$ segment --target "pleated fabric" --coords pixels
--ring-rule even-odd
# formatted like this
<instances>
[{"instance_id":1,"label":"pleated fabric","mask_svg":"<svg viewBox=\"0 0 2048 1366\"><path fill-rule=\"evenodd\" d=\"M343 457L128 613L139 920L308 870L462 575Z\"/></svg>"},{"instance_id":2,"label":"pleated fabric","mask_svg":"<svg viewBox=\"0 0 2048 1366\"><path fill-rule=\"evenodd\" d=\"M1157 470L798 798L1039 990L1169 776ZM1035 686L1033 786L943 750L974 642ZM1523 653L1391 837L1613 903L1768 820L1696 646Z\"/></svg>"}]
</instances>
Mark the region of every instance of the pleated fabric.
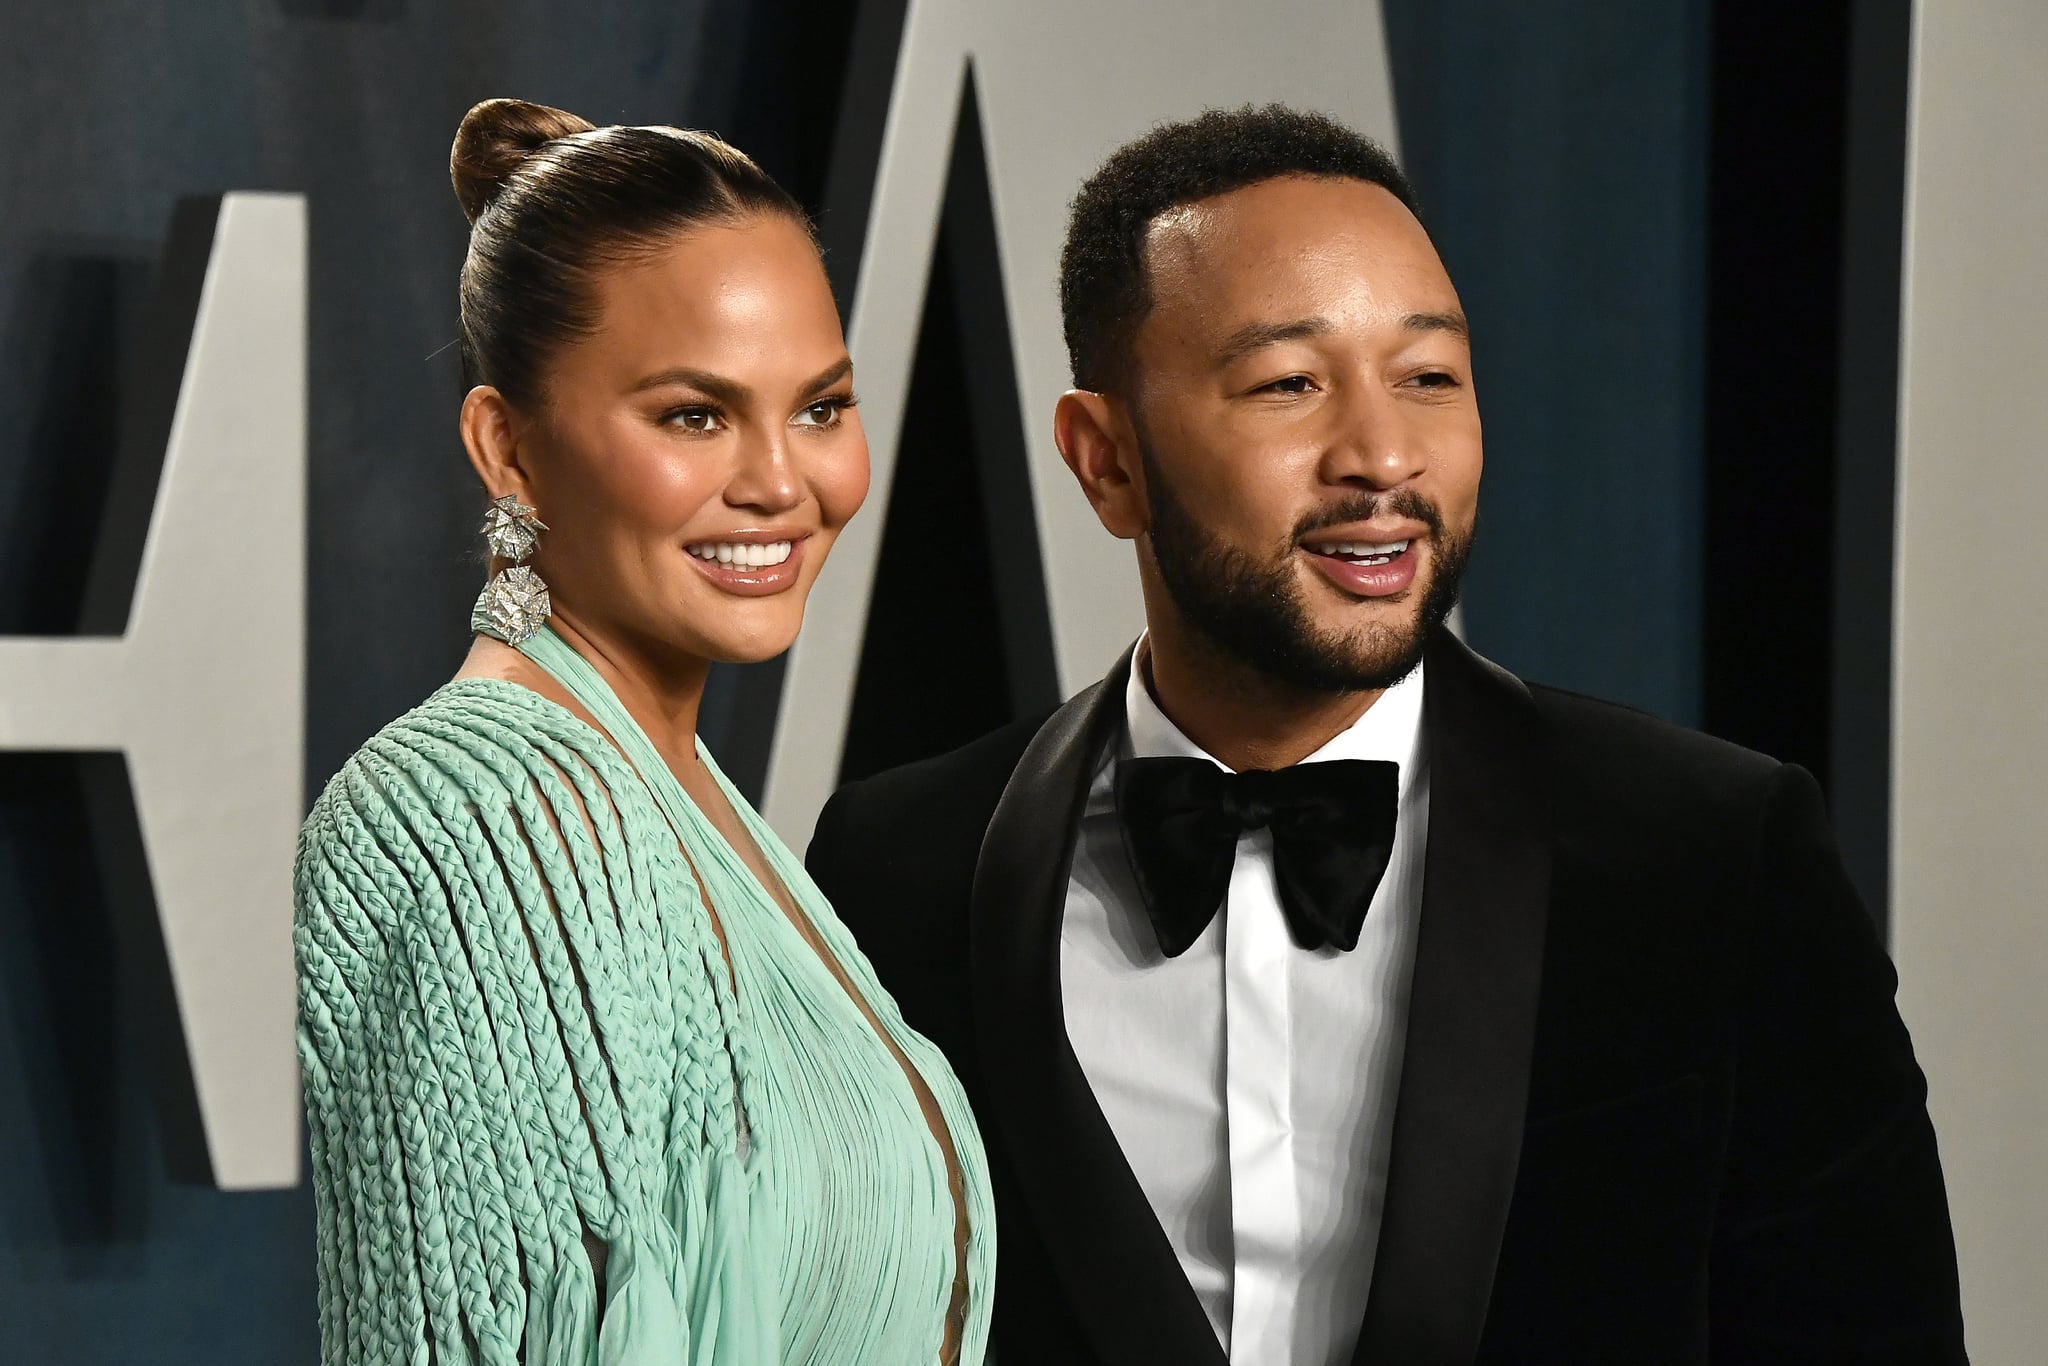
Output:
<instances>
[{"instance_id":1,"label":"pleated fabric","mask_svg":"<svg viewBox=\"0 0 2048 1366\"><path fill-rule=\"evenodd\" d=\"M324 1365L739 1366L936 1363L955 1279L956 1206L943 1151L900 1064L817 953L694 804L594 669L547 630L522 647L587 707L611 739L527 688L493 679L452 682L369 741L328 785L302 829L295 881L300 1037L317 1208L319 1307ZM959 1360L978 1364L985 1354L995 1249L985 1158L961 1089L938 1050L911 1030L799 862L719 773L727 795L845 973L938 1101L965 1184L968 1301ZM723 927L732 981L704 903Z\"/></svg>"}]
</instances>

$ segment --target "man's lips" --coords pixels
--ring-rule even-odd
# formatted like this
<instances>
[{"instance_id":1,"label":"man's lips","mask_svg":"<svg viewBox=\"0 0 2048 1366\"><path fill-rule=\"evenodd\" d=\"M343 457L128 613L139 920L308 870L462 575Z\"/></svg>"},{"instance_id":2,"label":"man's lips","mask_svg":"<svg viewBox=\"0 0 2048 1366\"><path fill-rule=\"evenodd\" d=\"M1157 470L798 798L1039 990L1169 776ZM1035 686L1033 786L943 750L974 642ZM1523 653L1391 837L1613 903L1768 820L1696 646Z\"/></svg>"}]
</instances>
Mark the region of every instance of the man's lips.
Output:
<instances>
[{"instance_id":1,"label":"man's lips","mask_svg":"<svg viewBox=\"0 0 2048 1366\"><path fill-rule=\"evenodd\" d=\"M1317 539L1315 544L1304 543L1301 547L1313 567L1338 588L1354 596L1372 598L1392 597L1406 591L1415 581L1424 541L1420 535L1382 541Z\"/></svg>"}]
</instances>

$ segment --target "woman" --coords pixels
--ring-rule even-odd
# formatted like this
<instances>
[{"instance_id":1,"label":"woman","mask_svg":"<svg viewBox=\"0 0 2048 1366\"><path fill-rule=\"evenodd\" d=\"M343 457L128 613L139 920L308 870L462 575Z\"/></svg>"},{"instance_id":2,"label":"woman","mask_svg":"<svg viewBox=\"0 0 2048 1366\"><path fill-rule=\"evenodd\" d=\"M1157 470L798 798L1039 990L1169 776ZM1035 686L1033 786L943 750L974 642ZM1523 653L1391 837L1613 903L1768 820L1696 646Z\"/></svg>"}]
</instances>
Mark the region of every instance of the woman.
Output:
<instances>
[{"instance_id":1,"label":"woman","mask_svg":"<svg viewBox=\"0 0 2048 1366\"><path fill-rule=\"evenodd\" d=\"M485 529L494 572L472 618L478 638L456 678L365 745L330 783L305 824L296 875L301 1037L318 1208L322 1335L327 1363L907 1363L982 1359L995 1253L984 1160L962 1092L936 1049L910 1031L812 882L696 742L695 721L711 663L767 659L790 646L824 555L867 491L867 461L837 312L802 210L744 155L712 137L670 128L596 128L564 112L498 99L471 109L455 137L451 176L473 229L461 280L464 445L491 502Z\"/></svg>"}]
</instances>

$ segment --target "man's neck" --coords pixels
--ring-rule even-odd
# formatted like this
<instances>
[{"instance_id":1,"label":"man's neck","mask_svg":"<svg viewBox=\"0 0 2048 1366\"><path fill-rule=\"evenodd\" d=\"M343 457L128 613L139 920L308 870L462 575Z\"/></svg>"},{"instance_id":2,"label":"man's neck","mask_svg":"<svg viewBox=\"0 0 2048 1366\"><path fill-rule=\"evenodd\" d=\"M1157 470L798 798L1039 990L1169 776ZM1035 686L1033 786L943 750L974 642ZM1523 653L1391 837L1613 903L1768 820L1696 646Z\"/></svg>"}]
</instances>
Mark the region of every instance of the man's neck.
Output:
<instances>
[{"instance_id":1,"label":"man's neck","mask_svg":"<svg viewBox=\"0 0 2048 1366\"><path fill-rule=\"evenodd\" d=\"M1134 664L1162 712L1189 740L1233 771L1286 768L1312 755L1355 724L1383 693L1376 691L1341 693L1313 692L1289 687L1202 643L1151 632Z\"/></svg>"}]
</instances>

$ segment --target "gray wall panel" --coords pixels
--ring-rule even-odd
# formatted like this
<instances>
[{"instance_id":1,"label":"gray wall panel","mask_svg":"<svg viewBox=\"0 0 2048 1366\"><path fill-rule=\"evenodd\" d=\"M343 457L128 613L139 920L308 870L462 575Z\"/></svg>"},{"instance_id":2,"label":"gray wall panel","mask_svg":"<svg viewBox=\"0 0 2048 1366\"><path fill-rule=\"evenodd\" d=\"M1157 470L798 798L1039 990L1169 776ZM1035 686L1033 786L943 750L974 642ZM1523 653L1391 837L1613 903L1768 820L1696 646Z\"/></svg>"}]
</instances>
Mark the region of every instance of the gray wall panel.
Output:
<instances>
[{"instance_id":1,"label":"gray wall panel","mask_svg":"<svg viewBox=\"0 0 2048 1366\"><path fill-rule=\"evenodd\" d=\"M2048 1112L2048 628L2043 615L2048 549L2038 524L2048 498L2048 282L2048 182L2037 172L2048 137L2048 10L2033 0L1921 0L1915 17L1901 363L1892 833L1893 931L1903 1007L1927 1072L1956 1228L1972 1359L1982 1366L2021 1366L2042 1360L2048 1321L2048 1178L2041 1159Z\"/></svg>"}]
</instances>

